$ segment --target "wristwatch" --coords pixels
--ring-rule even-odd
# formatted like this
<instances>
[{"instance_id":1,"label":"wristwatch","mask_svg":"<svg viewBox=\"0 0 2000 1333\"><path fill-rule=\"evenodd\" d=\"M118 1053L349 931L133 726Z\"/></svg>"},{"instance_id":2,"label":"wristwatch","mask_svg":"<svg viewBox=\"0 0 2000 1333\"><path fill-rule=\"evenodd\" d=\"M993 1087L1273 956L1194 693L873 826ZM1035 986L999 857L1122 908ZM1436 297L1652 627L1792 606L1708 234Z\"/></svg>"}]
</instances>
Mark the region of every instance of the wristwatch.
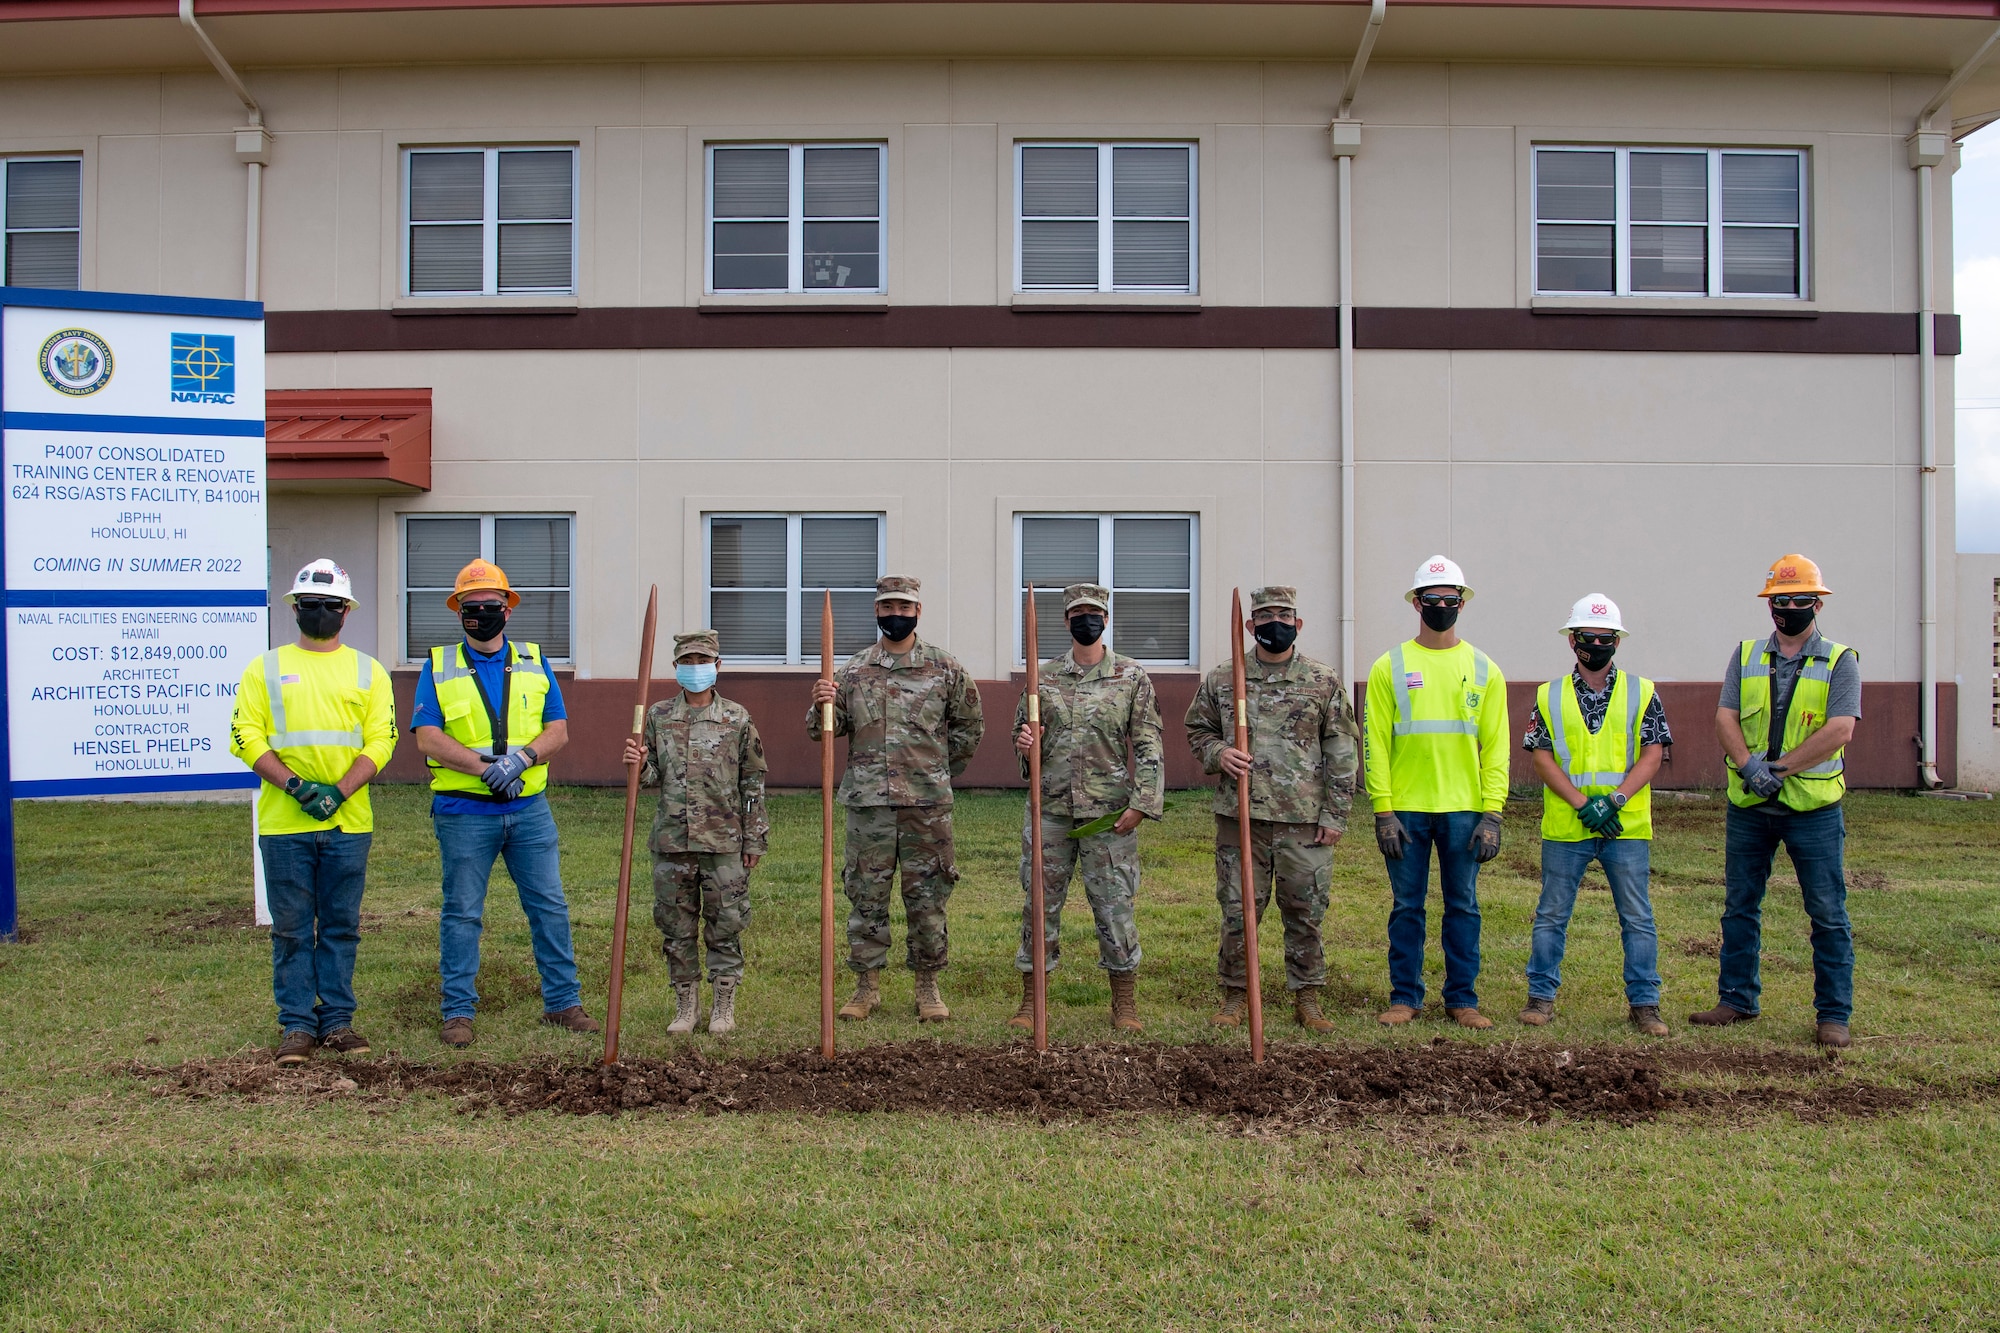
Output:
<instances>
[{"instance_id":1,"label":"wristwatch","mask_svg":"<svg viewBox=\"0 0 2000 1333\"><path fill-rule=\"evenodd\" d=\"M1617 808L1621 809L1626 805L1629 798L1625 794L1618 792L1612 792L1609 798L1616 809Z\"/></svg>"},{"instance_id":2,"label":"wristwatch","mask_svg":"<svg viewBox=\"0 0 2000 1333\"><path fill-rule=\"evenodd\" d=\"M295 796L297 792L302 785L303 781L300 777L295 774L289 778L285 784L284 789L286 793Z\"/></svg>"},{"instance_id":3,"label":"wristwatch","mask_svg":"<svg viewBox=\"0 0 2000 1333\"><path fill-rule=\"evenodd\" d=\"M530 760L531 767L539 764L539 756L532 746L522 746L520 752Z\"/></svg>"}]
</instances>

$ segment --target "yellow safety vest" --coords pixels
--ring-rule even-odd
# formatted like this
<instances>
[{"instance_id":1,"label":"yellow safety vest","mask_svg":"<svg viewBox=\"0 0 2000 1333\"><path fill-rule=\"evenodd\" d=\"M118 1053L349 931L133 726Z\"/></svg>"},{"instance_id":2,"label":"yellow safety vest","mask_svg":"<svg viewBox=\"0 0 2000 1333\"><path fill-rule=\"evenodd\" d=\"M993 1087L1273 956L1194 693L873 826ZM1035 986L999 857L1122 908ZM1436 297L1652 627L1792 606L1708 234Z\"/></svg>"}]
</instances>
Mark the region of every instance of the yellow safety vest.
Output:
<instances>
[{"instance_id":1,"label":"yellow safety vest","mask_svg":"<svg viewBox=\"0 0 2000 1333\"><path fill-rule=\"evenodd\" d=\"M1640 753L1640 727L1656 691L1653 682L1620 670L1614 681L1604 720L1595 734L1589 731L1572 677L1566 676L1538 687L1537 702L1552 739L1557 764L1585 797L1612 793L1624 782ZM1601 836L1585 828L1577 811L1545 785L1542 836L1551 841L1580 842ZM1621 840L1651 839L1650 783L1632 795L1620 812ZM1622 718L1622 729L1613 723Z\"/></svg>"},{"instance_id":2,"label":"yellow safety vest","mask_svg":"<svg viewBox=\"0 0 2000 1333\"><path fill-rule=\"evenodd\" d=\"M550 684L549 669L538 644L509 641L506 669L507 688L499 700L486 700L463 642L452 648L434 647L429 655L433 682L446 733L477 754L502 754L529 744L543 729L543 711ZM498 800L479 776L456 772L429 758L432 791L474 799ZM532 796L546 790L549 766L542 762L523 773L523 796ZM505 730L505 744L494 745L496 722Z\"/></svg>"},{"instance_id":3,"label":"yellow safety vest","mask_svg":"<svg viewBox=\"0 0 2000 1333\"><path fill-rule=\"evenodd\" d=\"M1826 656L1811 655L1802 665L1787 712L1780 754L1789 753L1825 724L1833 669L1843 654L1853 651L1848 646L1826 640ZM1768 752L1772 709L1771 666L1774 653L1769 640L1751 639L1741 643L1739 722L1748 751L1754 755ZM1785 777L1777 802L1802 813L1839 802L1845 794L1844 747L1814 767ZM1742 808L1767 803L1747 789L1733 761L1726 758L1729 801Z\"/></svg>"}]
</instances>

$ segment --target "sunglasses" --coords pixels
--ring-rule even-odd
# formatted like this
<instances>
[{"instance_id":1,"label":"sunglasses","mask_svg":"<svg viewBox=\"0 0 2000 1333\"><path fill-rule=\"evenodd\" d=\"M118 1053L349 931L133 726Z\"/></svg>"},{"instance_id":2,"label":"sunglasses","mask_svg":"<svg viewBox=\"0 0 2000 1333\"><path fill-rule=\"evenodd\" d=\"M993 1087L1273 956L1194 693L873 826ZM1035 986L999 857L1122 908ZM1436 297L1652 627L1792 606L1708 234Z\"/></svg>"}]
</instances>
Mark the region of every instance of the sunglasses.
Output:
<instances>
[{"instance_id":1,"label":"sunglasses","mask_svg":"<svg viewBox=\"0 0 2000 1333\"><path fill-rule=\"evenodd\" d=\"M1448 609L1462 607L1464 599L1460 595L1452 594L1422 593L1417 599L1420 604L1427 607L1444 608Z\"/></svg>"},{"instance_id":2,"label":"sunglasses","mask_svg":"<svg viewBox=\"0 0 2000 1333\"><path fill-rule=\"evenodd\" d=\"M302 609L321 610L336 610L344 612L347 608L346 601L338 598L302 597L295 598L295 605Z\"/></svg>"},{"instance_id":3,"label":"sunglasses","mask_svg":"<svg viewBox=\"0 0 2000 1333\"><path fill-rule=\"evenodd\" d=\"M1816 596L1775 595L1769 599L1772 606L1782 609L1809 609L1818 605L1820 599Z\"/></svg>"},{"instance_id":4,"label":"sunglasses","mask_svg":"<svg viewBox=\"0 0 2000 1333\"><path fill-rule=\"evenodd\" d=\"M1576 632L1571 635L1574 644L1582 646L1616 647L1620 637L1615 633L1598 633Z\"/></svg>"}]
</instances>

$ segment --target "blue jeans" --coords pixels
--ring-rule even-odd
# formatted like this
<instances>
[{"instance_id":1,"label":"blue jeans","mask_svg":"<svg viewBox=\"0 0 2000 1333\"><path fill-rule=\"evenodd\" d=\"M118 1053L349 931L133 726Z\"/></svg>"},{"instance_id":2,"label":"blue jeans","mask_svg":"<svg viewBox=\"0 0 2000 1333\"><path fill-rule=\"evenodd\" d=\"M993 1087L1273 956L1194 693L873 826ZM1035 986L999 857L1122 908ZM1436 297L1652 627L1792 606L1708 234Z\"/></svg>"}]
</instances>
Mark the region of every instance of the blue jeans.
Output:
<instances>
[{"instance_id":1,"label":"blue jeans","mask_svg":"<svg viewBox=\"0 0 2000 1333\"><path fill-rule=\"evenodd\" d=\"M1477 1008L1475 985L1480 967L1480 915L1476 893L1478 866L1468 845L1482 815L1477 811L1426 813L1396 811L1409 840L1401 860L1384 860L1394 899L1388 925L1391 1002L1421 1009L1424 999L1423 961L1426 938L1426 909L1432 846L1436 847L1443 902L1442 945L1445 958L1444 1004L1449 1008Z\"/></svg>"},{"instance_id":2,"label":"blue jeans","mask_svg":"<svg viewBox=\"0 0 2000 1333\"><path fill-rule=\"evenodd\" d=\"M1851 1016L1853 956L1852 934L1845 906L1846 890L1843 865L1844 815L1840 804L1802 813L1775 806L1742 808L1731 804L1726 815L1726 896L1723 916L1718 993L1721 1002L1743 1013L1759 1012L1761 933L1761 908L1778 845L1784 845L1794 866L1811 926L1817 1020L1845 1024Z\"/></svg>"},{"instance_id":3,"label":"blue jeans","mask_svg":"<svg viewBox=\"0 0 2000 1333\"><path fill-rule=\"evenodd\" d=\"M273 992L283 1032L302 1032L318 1039L351 1025L356 1006L352 983L358 944L360 910L372 833L352 834L336 830L259 836L272 924Z\"/></svg>"},{"instance_id":4,"label":"blue jeans","mask_svg":"<svg viewBox=\"0 0 2000 1333\"><path fill-rule=\"evenodd\" d=\"M557 829L545 798L518 812L499 814L433 814L442 861L443 899L440 927L441 1018L473 1017L478 999L475 983L479 965L483 913L490 874L496 857L503 858L528 923L546 1012L557 1012L578 1004L580 999L568 911L560 879Z\"/></svg>"},{"instance_id":5,"label":"blue jeans","mask_svg":"<svg viewBox=\"0 0 2000 1333\"><path fill-rule=\"evenodd\" d=\"M1584 872L1594 859L1603 867L1619 917L1624 957L1624 978L1628 1005L1656 1007L1661 996L1657 964L1657 938L1649 900L1650 839L1591 838L1580 841L1541 841L1542 888L1533 926L1531 952L1526 971L1529 997L1554 1000L1558 989L1568 927Z\"/></svg>"}]
</instances>

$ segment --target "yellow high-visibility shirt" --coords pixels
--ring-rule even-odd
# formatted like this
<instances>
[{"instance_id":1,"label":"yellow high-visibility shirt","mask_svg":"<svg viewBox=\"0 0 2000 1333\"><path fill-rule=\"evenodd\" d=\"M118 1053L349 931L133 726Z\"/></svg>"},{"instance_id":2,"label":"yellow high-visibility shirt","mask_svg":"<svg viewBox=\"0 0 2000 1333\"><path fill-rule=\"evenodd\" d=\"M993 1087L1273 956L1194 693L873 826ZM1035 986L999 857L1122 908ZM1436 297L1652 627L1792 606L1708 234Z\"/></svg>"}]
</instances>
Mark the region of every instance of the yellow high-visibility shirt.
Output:
<instances>
[{"instance_id":1,"label":"yellow high-visibility shirt","mask_svg":"<svg viewBox=\"0 0 2000 1333\"><path fill-rule=\"evenodd\" d=\"M1504 676L1484 654L1463 641L1448 650L1430 650L1411 640L1399 645L1372 664L1366 694L1364 772L1372 810L1441 813L1463 811L1499 812L1507 799L1510 752L1508 710Z\"/></svg>"},{"instance_id":2,"label":"yellow high-visibility shirt","mask_svg":"<svg viewBox=\"0 0 2000 1333\"><path fill-rule=\"evenodd\" d=\"M332 784L345 775L358 756L367 755L380 769L388 764L396 743L394 694L389 672L371 657L345 645L327 654L285 644L255 658L240 679L231 726L231 753L250 766L271 750L301 779ZM372 810L366 785L345 801L328 821L314 821L283 788L266 781L258 791L259 832L276 835L336 829L350 833L373 832ZM275 665L275 683L266 673Z\"/></svg>"}]
</instances>

